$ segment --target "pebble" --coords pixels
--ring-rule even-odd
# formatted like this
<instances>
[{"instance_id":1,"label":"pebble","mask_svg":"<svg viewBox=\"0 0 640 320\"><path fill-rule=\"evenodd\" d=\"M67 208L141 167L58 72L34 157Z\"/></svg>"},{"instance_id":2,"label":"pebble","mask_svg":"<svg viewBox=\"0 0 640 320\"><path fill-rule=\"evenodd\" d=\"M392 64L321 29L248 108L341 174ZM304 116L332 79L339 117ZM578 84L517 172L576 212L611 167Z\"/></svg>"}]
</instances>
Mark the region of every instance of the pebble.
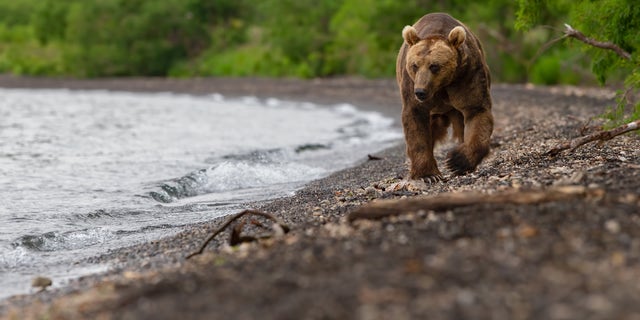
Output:
<instances>
[{"instance_id":1,"label":"pebble","mask_svg":"<svg viewBox=\"0 0 640 320\"><path fill-rule=\"evenodd\" d=\"M616 220L610 219L612 220L608 220L605 222L605 226L606 230L613 234L616 234L620 232L620 225Z\"/></svg>"},{"instance_id":2,"label":"pebble","mask_svg":"<svg viewBox=\"0 0 640 320\"><path fill-rule=\"evenodd\" d=\"M449 222L450 222L455 220L455 216L453 212L454 211L449 210L447 212L446 210L445 216L445 220Z\"/></svg>"},{"instance_id":3,"label":"pebble","mask_svg":"<svg viewBox=\"0 0 640 320\"><path fill-rule=\"evenodd\" d=\"M367 186L364 191L366 196L371 197L376 197L378 192L374 187L370 186Z\"/></svg>"},{"instance_id":4,"label":"pebble","mask_svg":"<svg viewBox=\"0 0 640 320\"><path fill-rule=\"evenodd\" d=\"M36 288L40 288L40 291L43 291L48 287L52 285L52 281L50 278L43 276L38 276L34 278L33 278L31 283L32 287Z\"/></svg>"},{"instance_id":5,"label":"pebble","mask_svg":"<svg viewBox=\"0 0 640 320\"><path fill-rule=\"evenodd\" d=\"M519 237L524 238L530 238L536 236L538 233L538 229L532 226L527 224L523 224L517 229L517 233Z\"/></svg>"},{"instance_id":6,"label":"pebble","mask_svg":"<svg viewBox=\"0 0 640 320\"><path fill-rule=\"evenodd\" d=\"M461 305L468 306L474 304L475 300L475 296L473 292L469 290L463 290L459 291L456 297L457 302L461 304Z\"/></svg>"}]
</instances>

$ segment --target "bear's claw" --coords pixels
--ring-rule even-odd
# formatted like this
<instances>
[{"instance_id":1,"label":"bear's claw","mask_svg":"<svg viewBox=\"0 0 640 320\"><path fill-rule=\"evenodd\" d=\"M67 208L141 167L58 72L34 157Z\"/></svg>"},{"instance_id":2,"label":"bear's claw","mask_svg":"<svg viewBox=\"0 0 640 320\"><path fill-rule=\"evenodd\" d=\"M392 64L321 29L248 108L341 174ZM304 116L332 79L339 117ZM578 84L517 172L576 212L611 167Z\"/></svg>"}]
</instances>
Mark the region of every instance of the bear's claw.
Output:
<instances>
[{"instance_id":1,"label":"bear's claw","mask_svg":"<svg viewBox=\"0 0 640 320\"><path fill-rule=\"evenodd\" d=\"M444 180L442 176L439 174L434 174L436 175L425 176L427 177L422 177L422 180L426 183L433 184Z\"/></svg>"}]
</instances>

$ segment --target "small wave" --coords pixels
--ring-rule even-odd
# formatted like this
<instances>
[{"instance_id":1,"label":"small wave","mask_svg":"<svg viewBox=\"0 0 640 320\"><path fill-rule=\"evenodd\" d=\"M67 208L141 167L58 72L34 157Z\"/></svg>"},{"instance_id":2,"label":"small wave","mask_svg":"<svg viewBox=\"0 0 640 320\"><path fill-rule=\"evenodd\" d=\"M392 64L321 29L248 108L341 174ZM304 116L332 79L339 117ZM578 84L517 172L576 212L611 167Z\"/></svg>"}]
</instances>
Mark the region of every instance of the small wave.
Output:
<instances>
[{"instance_id":1,"label":"small wave","mask_svg":"<svg viewBox=\"0 0 640 320\"><path fill-rule=\"evenodd\" d=\"M99 209L85 213L77 213L73 215L73 221L93 221L101 219L110 220L115 219L119 219L123 217L128 217L149 214L151 210L141 210L125 208L119 208L115 209L111 208L112 209Z\"/></svg>"},{"instance_id":2,"label":"small wave","mask_svg":"<svg viewBox=\"0 0 640 320\"><path fill-rule=\"evenodd\" d=\"M273 149L259 150L254 150L246 153L232 154L222 156L222 159L227 160L247 161L256 162L268 162L283 161L287 155L284 149L278 148ZM220 159L209 159L209 162L218 163Z\"/></svg>"},{"instance_id":3,"label":"small wave","mask_svg":"<svg viewBox=\"0 0 640 320\"><path fill-rule=\"evenodd\" d=\"M102 243L115 236L112 232L99 228L91 229L77 230L66 232L49 232L39 235L26 235L22 236L12 243L15 248L20 247L35 251L48 252L60 250L71 250L83 248L100 243Z\"/></svg>"},{"instance_id":4,"label":"small wave","mask_svg":"<svg viewBox=\"0 0 640 320\"><path fill-rule=\"evenodd\" d=\"M325 169L313 167L307 165L290 162L274 162L263 159L255 160L242 160L224 161L205 170L196 171L178 179L164 183L159 190L150 192L150 196L158 202L169 203L182 198L197 196L202 194L275 185L311 180L320 176L325 173Z\"/></svg>"},{"instance_id":5,"label":"small wave","mask_svg":"<svg viewBox=\"0 0 640 320\"><path fill-rule=\"evenodd\" d=\"M207 184L208 180L207 169L203 169L191 173L183 177L165 183L160 187L161 191L153 191L149 193L152 198L158 202L167 203L171 202L177 199L193 196L195 196L204 192L203 186Z\"/></svg>"},{"instance_id":6,"label":"small wave","mask_svg":"<svg viewBox=\"0 0 640 320\"><path fill-rule=\"evenodd\" d=\"M27 264L32 264L33 260L33 257L27 249L23 247L15 247L11 249L0 250L0 271L15 272L17 267Z\"/></svg>"},{"instance_id":7,"label":"small wave","mask_svg":"<svg viewBox=\"0 0 640 320\"><path fill-rule=\"evenodd\" d=\"M209 180L205 188L206 191L211 192L249 188L310 180L324 173L323 169L311 167L307 165L288 162L289 163L253 163L252 162L224 162L207 170Z\"/></svg>"}]
</instances>

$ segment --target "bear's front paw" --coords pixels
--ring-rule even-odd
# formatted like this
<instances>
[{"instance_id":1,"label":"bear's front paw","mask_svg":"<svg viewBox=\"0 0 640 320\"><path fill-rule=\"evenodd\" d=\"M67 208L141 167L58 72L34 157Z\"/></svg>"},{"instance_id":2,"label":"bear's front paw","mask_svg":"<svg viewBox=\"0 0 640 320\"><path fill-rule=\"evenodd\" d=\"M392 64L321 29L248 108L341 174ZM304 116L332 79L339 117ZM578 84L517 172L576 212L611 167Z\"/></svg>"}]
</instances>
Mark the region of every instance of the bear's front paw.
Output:
<instances>
[{"instance_id":1,"label":"bear's front paw","mask_svg":"<svg viewBox=\"0 0 640 320\"><path fill-rule=\"evenodd\" d=\"M464 153L458 149L450 151L446 164L447 168L452 171L456 175L463 175L468 173L474 171L475 167Z\"/></svg>"}]
</instances>

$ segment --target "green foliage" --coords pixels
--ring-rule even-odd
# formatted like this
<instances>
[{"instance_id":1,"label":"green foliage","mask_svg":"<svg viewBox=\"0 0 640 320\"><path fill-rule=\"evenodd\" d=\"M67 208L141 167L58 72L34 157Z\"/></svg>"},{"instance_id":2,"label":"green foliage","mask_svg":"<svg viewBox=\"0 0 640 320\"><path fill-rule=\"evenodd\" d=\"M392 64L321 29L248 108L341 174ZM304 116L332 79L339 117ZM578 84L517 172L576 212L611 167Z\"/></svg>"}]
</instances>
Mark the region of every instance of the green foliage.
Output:
<instances>
[{"instance_id":1,"label":"green foliage","mask_svg":"<svg viewBox=\"0 0 640 320\"><path fill-rule=\"evenodd\" d=\"M519 5L517 26L525 30L539 23L549 23L556 25L567 23L590 38L604 42L611 42L631 54L631 60L619 56L614 51L587 45L579 42L580 47L592 57L591 68L599 83L604 84L613 76L623 78L625 89L618 92L617 97L617 105L609 109L603 116L611 121L611 125L616 125L634 119L640 118L640 102L634 102L631 98L637 95L640 90L640 59L637 54L640 47L640 7L632 0L606 0L598 1L584 0L574 1L564 0L556 1L534 0L520 0ZM554 75L549 75L555 67L565 72L566 67L561 65L554 66L550 63L545 63L550 58L542 58L537 74L545 82ZM571 43L578 40L571 39Z\"/></svg>"},{"instance_id":2,"label":"green foliage","mask_svg":"<svg viewBox=\"0 0 640 320\"><path fill-rule=\"evenodd\" d=\"M614 34L616 30L629 30L621 39L608 37L630 51L637 49L637 28L640 6L633 6L626 0L579 1L579 9L569 0L526 0L440 1L418 0L267 0L254 2L240 0L0 0L0 72L41 75L70 75L87 77L145 75L150 76L259 76L312 77L342 75L361 75L369 77L394 77L397 52L402 43L401 29L429 12L447 12L467 24L483 42L489 66L495 81L547 83L583 83L594 78L584 76L583 46L556 46L540 55L539 48L559 34L551 29L536 27L526 35L514 29L514 24L524 29L544 23L556 27L568 21L586 32L597 31L596 36ZM602 81L620 72L611 73L619 62L615 54L595 53L591 67ZM599 20L613 21L611 28L599 28ZM623 15L619 9L625 6L629 8Z\"/></svg>"},{"instance_id":3,"label":"green foliage","mask_svg":"<svg viewBox=\"0 0 640 320\"><path fill-rule=\"evenodd\" d=\"M164 75L173 63L186 57L195 56L208 45L208 34L189 13L181 0L161 1L142 1L104 0L97 2L76 2L71 5L66 16L66 29L64 33L64 41L70 45L65 52L65 61L73 62L77 74L87 76L110 75Z\"/></svg>"},{"instance_id":4,"label":"green foliage","mask_svg":"<svg viewBox=\"0 0 640 320\"><path fill-rule=\"evenodd\" d=\"M178 65L170 71L170 75L180 77L197 75L212 76L239 76L292 77L307 78L312 76L308 66L304 64L293 64L282 52L265 47L257 46L247 46L242 48L220 53L221 52L211 51L204 53L200 59L192 64L186 64Z\"/></svg>"},{"instance_id":5,"label":"green foliage","mask_svg":"<svg viewBox=\"0 0 640 320\"><path fill-rule=\"evenodd\" d=\"M243 38L243 32L239 31L241 23L228 17L239 13L244 1L168 0L97 0L91 1L73 0L61 1L57 0L21 1L0 0L0 10L7 16L0 23L7 30L0 45L0 71L36 74L67 74L83 76L164 75L175 65L183 61L195 58L206 49L215 46L219 47L241 42ZM33 54L21 55L31 51L48 53L45 55ZM54 54L55 60L41 59Z\"/></svg>"}]
</instances>

